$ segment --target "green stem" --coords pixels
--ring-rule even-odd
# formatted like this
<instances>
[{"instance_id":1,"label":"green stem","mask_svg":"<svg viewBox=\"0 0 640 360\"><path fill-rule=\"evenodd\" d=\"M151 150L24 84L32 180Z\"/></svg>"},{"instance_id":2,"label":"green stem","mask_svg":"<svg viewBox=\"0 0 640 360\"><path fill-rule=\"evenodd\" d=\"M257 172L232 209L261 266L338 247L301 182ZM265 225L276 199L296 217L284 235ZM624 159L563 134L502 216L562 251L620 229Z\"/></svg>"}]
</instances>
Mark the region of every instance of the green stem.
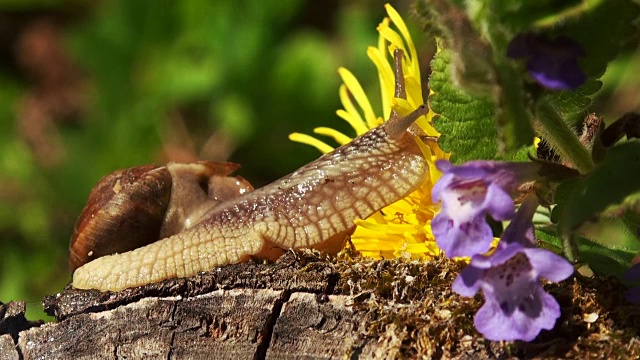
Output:
<instances>
[{"instance_id":1,"label":"green stem","mask_svg":"<svg viewBox=\"0 0 640 360\"><path fill-rule=\"evenodd\" d=\"M554 151L556 151L563 161L568 162L574 166L580 173L584 174L589 172L593 169L594 165L590 152L580 141L578 137L566 123L562 119L552 106L546 100L542 99L538 102L537 111L537 119L542 126L538 129L541 135L549 144Z\"/></svg>"}]
</instances>

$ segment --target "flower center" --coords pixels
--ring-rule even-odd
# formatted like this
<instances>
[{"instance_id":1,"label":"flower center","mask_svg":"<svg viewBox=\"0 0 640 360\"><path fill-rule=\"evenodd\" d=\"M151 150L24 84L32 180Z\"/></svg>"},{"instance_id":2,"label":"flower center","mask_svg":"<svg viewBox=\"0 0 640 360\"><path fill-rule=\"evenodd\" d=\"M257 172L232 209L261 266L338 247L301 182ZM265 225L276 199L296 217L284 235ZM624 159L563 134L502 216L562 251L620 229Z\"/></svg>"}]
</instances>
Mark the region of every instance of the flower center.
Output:
<instances>
[{"instance_id":1,"label":"flower center","mask_svg":"<svg viewBox=\"0 0 640 360\"><path fill-rule=\"evenodd\" d=\"M446 202L450 208L449 211L451 214L455 214L455 217L460 223L468 221L475 217L485 199L487 191L486 183L480 179L475 179L471 180L463 180L451 185L451 191L442 195L447 198Z\"/></svg>"},{"instance_id":2,"label":"flower center","mask_svg":"<svg viewBox=\"0 0 640 360\"><path fill-rule=\"evenodd\" d=\"M488 270L489 274L488 274L491 279L496 285L496 291L509 291L511 292L519 290L515 288L521 283L520 279L531 273L532 269L527 257L524 253L518 253L501 265L495 267Z\"/></svg>"}]
</instances>

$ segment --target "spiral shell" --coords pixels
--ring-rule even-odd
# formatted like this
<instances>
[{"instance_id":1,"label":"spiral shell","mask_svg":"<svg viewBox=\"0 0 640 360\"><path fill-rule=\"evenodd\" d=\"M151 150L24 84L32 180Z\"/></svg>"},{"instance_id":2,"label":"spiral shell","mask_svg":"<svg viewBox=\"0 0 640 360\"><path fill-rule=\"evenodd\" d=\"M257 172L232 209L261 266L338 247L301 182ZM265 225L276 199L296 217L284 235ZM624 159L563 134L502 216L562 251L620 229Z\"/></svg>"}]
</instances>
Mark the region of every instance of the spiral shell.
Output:
<instances>
[{"instance_id":1,"label":"spiral shell","mask_svg":"<svg viewBox=\"0 0 640 360\"><path fill-rule=\"evenodd\" d=\"M194 224L194 213L203 212L226 200L243 194L254 189L243 178L227 176L240 166L236 164L202 161L189 164L170 164L166 166L144 165L116 171L102 178L91 192L86 205L76 222L70 244L70 254L69 263L72 271L94 259L107 255L129 251L152 243L162 238L170 236Z\"/></svg>"}]
</instances>

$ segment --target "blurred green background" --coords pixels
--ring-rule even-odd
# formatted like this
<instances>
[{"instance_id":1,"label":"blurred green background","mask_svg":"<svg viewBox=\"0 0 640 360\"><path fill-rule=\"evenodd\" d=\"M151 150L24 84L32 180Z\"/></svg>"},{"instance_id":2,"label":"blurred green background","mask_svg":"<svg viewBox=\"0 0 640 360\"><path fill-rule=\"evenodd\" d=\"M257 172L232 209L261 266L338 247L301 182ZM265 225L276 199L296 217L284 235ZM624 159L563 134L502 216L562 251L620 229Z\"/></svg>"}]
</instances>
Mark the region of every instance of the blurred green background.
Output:
<instances>
[{"instance_id":1,"label":"blurred green background","mask_svg":"<svg viewBox=\"0 0 640 360\"><path fill-rule=\"evenodd\" d=\"M74 224L91 188L101 177L116 169L142 164L203 159L239 162L243 167L237 172L258 187L290 172L319 155L316 149L288 141L288 134L295 131L310 133L315 126L330 126L349 133L349 127L334 114L339 107L337 66L347 66L377 97L375 69L366 56L366 46L377 44L376 26L385 15L383 1L241 0L144 0L64 1L60 0L0 1L0 301L27 300L30 318L43 318L40 303L44 295L59 292L70 280L67 259L68 243ZM394 3L401 13L409 14L410 1Z\"/></svg>"},{"instance_id":2,"label":"blurred green background","mask_svg":"<svg viewBox=\"0 0 640 360\"><path fill-rule=\"evenodd\" d=\"M93 185L104 175L117 169L141 164L202 159L237 162L244 166L237 172L258 187L292 171L319 155L314 148L288 141L287 135L295 131L310 133L315 126L330 126L352 135L349 126L334 114L339 107L337 67L342 65L353 71L374 98L378 96L376 70L365 55L367 46L377 44L376 26L385 15L383 1L365 0L290 0L272 1L250 0L103 0L98 2L75 0L1 0L0 13L0 301L25 300L29 305L29 318L44 318L40 305L43 295L59 292L71 279L67 264L68 242L76 219ZM603 90L599 110L614 117L627 110L638 109L637 79L640 69L637 53L630 52L607 75L614 80ZM393 5L417 31L418 21L408 15L413 1L397 1ZM423 66L427 75L429 48L424 50ZM421 32L413 32L417 42L424 43Z\"/></svg>"}]
</instances>

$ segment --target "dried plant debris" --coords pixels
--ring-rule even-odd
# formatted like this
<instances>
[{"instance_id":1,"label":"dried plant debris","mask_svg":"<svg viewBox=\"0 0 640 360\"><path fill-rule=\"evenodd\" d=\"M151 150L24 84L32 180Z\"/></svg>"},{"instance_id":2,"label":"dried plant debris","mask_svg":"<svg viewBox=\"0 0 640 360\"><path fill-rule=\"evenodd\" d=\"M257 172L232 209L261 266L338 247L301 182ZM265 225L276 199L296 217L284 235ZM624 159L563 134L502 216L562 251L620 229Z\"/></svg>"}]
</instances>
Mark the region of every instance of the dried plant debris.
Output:
<instances>
[{"instance_id":1,"label":"dried plant debris","mask_svg":"<svg viewBox=\"0 0 640 360\"><path fill-rule=\"evenodd\" d=\"M559 301L563 314L552 331L543 331L534 342L492 342L485 339L474 329L473 316L484 300L480 296L465 298L452 292L451 285L457 274L465 264L443 258L427 263L401 259L374 261L344 255L335 264L340 277L335 292L353 296L353 311L364 312L366 335L377 339L379 347L377 354L385 358L429 358L444 359L573 358L578 359L591 358L628 359L640 357L640 307L631 305L624 300L625 287L614 279L606 279L575 277L560 284L548 284L544 287Z\"/></svg>"}]
</instances>

